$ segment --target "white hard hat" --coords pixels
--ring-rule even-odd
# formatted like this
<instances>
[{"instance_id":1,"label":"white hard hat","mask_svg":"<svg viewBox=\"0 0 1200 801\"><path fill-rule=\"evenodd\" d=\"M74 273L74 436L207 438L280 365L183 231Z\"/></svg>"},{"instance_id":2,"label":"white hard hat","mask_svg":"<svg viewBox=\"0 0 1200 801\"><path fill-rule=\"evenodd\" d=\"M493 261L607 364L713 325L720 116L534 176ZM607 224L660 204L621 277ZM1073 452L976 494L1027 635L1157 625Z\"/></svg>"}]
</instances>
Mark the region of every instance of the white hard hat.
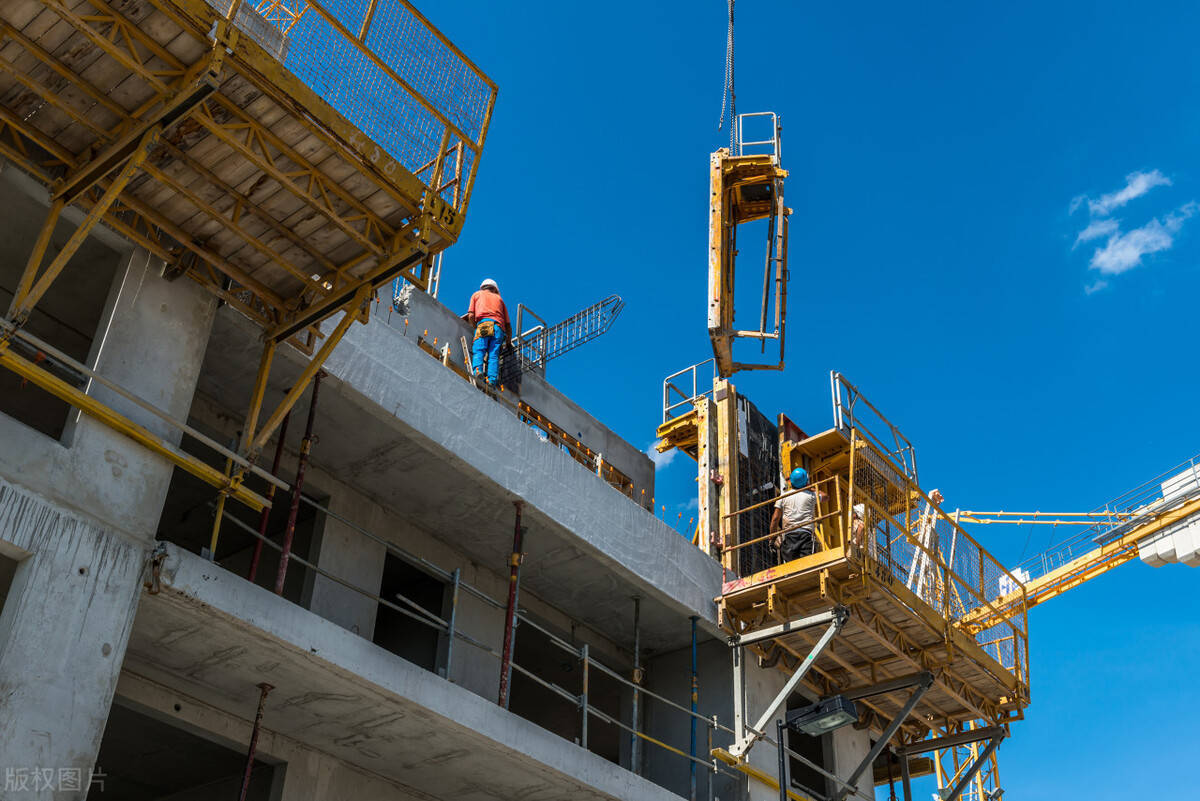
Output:
<instances>
[{"instance_id":1,"label":"white hard hat","mask_svg":"<svg viewBox=\"0 0 1200 801\"><path fill-rule=\"evenodd\" d=\"M494 279L487 278L482 281L480 285L480 289L482 289L490 287L494 289L498 292L498 286Z\"/></svg>"}]
</instances>

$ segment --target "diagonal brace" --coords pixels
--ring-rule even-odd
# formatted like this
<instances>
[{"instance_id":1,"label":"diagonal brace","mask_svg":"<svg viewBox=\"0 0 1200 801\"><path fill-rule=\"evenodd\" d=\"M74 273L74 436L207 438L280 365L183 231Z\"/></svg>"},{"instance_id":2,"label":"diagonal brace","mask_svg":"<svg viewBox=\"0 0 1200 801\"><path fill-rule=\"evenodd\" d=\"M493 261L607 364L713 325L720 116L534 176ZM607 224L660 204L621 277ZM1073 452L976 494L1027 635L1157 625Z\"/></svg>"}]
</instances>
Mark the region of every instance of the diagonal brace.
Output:
<instances>
[{"instance_id":1,"label":"diagonal brace","mask_svg":"<svg viewBox=\"0 0 1200 801\"><path fill-rule=\"evenodd\" d=\"M112 182L41 276L35 281L42 257L63 206L63 200L57 197L52 204L50 214L37 242L10 308L9 318L18 326L24 325L33 308L61 273L70 259L82 245L91 231L113 204L145 160L149 152L157 142L162 130L161 126L156 125L145 132L133 153L129 156L120 172ZM30 287L26 293L20 291L26 287Z\"/></svg>"},{"instance_id":2,"label":"diagonal brace","mask_svg":"<svg viewBox=\"0 0 1200 801\"><path fill-rule=\"evenodd\" d=\"M913 692L900 711L896 714L867 754L846 781L850 784L855 784L861 775L873 764L875 760L888 744L920 700L934 684L934 677L932 673L925 671L915 675L912 682L915 686ZM848 795L849 791L844 789L835 796L836 801L841 801Z\"/></svg>"},{"instance_id":3,"label":"diagonal brace","mask_svg":"<svg viewBox=\"0 0 1200 801\"><path fill-rule=\"evenodd\" d=\"M229 493L236 499L256 512L271 505L269 501L246 487L232 484L223 474L200 459L187 453L146 428L115 411L110 407L8 349L0 352L0 366L10 370L130 439L204 481Z\"/></svg>"},{"instance_id":4,"label":"diagonal brace","mask_svg":"<svg viewBox=\"0 0 1200 801\"><path fill-rule=\"evenodd\" d=\"M944 796L945 801L956 801L985 763L999 746L1004 737L1003 732L992 738L950 790L948 794Z\"/></svg>"},{"instance_id":5,"label":"diagonal brace","mask_svg":"<svg viewBox=\"0 0 1200 801\"><path fill-rule=\"evenodd\" d=\"M849 619L849 611L846 607L839 605L826 614L807 619L809 627L830 620L830 625L789 679L774 699L769 703L767 708L753 727L748 727L748 733L740 733L740 739L729 748L730 752L734 757L743 758L757 741L763 737L765 727L795 689L836 634L839 633ZM783 632L798 630L802 627L793 624ZM740 641L733 646L740 649L744 645ZM757 641L763 638L756 636L749 641Z\"/></svg>"},{"instance_id":6,"label":"diagonal brace","mask_svg":"<svg viewBox=\"0 0 1200 801\"><path fill-rule=\"evenodd\" d=\"M257 455L269 440L282 421L298 400L326 360L357 318L363 305L371 295L372 287L364 284L344 307L344 315L302 372L284 398L252 440L247 456L251 458ZM248 420L246 431L254 430L256 420Z\"/></svg>"},{"instance_id":7,"label":"diagonal brace","mask_svg":"<svg viewBox=\"0 0 1200 801\"><path fill-rule=\"evenodd\" d=\"M162 106L144 124L140 129L132 131L119 139L92 160L67 177L54 193L54 197L72 203L94 185L137 152L139 140L143 141L150 132L167 130L183 119L200 103L218 88L214 75L205 74L195 82L180 89L176 94L165 99Z\"/></svg>"}]
</instances>

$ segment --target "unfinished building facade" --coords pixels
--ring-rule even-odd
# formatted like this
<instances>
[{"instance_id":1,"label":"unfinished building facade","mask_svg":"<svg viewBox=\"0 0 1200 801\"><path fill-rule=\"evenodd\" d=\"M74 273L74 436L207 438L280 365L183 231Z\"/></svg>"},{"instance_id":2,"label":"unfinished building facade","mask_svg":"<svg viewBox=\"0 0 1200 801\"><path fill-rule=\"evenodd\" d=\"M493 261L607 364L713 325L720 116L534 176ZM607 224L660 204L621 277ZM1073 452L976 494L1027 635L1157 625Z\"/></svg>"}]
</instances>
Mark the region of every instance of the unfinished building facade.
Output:
<instances>
[{"instance_id":1,"label":"unfinished building facade","mask_svg":"<svg viewBox=\"0 0 1200 801\"><path fill-rule=\"evenodd\" d=\"M495 85L404 0L341 4L184 0L17 0L0 9L0 279L6 311L0 339L0 793L8 799L484 799L774 799L774 750L760 749L737 771L711 755L733 745L734 670L718 614L723 565L653 515L653 462L555 389L534 364L500 393L481 392L462 365L468 325L426 291L437 278L438 256L461 232L495 97ZM818 766L797 765L796 786L830 791L870 750L870 730L850 727L791 745ZM738 684L749 706L763 705L785 685L786 671L751 663ZM375 300L398 277L407 285L391 309ZM869 780L854 795L874 798Z\"/></svg>"}]
</instances>

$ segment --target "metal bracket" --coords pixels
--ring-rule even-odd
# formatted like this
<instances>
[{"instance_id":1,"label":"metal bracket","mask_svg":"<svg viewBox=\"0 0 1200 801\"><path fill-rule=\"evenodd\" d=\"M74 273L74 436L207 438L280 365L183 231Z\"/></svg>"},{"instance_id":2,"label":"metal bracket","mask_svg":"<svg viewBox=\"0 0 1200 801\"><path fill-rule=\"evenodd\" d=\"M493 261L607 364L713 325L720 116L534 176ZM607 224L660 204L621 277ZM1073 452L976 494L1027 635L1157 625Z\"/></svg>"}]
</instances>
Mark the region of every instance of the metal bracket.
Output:
<instances>
[{"instance_id":1,"label":"metal bracket","mask_svg":"<svg viewBox=\"0 0 1200 801\"><path fill-rule=\"evenodd\" d=\"M850 614L847 608L839 605L827 612L769 628L750 635L732 639L730 644L735 649L793 632L829 623L829 627L813 646L811 650L753 726L745 726L745 731L739 732L739 740L730 747L729 751L735 758L743 759L756 742L765 736L765 727L795 689L833 638L849 620Z\"/></svg>"},{"instance_id":2,"label":"metal bracket","mask_svg":"<svg viewBox=\"0 0 1200 801\"><path fill-rule=\"evenodd\" d=\"M859 778L874 762L887 745L916 705L934 684L934 675L927 670L912 675L888 681L854 694L855 699L893 691L904 687L913 686L914 690L905 704L884 730L874 745L849 777L847 783L853 785ZM834 797L836 801L842 801L850 792L844 788Z\"/></svg>"}]
</instances>

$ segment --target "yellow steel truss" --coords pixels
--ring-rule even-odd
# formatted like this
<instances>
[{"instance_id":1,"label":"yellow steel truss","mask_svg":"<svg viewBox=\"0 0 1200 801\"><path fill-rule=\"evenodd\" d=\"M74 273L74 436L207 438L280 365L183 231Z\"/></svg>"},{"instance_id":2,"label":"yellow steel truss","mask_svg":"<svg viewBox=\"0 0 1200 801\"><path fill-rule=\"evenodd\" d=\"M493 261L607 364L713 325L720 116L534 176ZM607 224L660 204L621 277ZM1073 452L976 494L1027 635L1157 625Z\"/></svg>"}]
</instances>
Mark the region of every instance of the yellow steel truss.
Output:
<instances>
[{"instance_id":1,"label":"yellow steel truss","mask_svg":"<svg viewBox=\"0 0 1200 801\"><path fill-rule=\"evenodd\" d=\"M354 33L316 0L232 0L221 13L203 0L152 0L139 7L114 6L106 0L43 0L33 22L0 9L0 45L14 44L0 60L0 88L17 101L31 100L46 110L36 116L0 103L0 154L44 183L52 202L0 331L0 363L241 501L259 510L269 502L242 486L250 465L355 319L365 321L374 289L398 276L425 288L433 255L455 242L461 230L495 100L496 85L406 1L382 16L372 0ZM11 341L95 226L103 223L167 263L167 277L187 276L265 327L264 348L237 460L223 473L188 455L13 352ZM380 146L355 123L358 107L334 107L247 33L261 22L284 37L307 15L330 31L344 51L370 65L370 89L402 97L436 137ZM431 49L426 65L458 71L476 91L470 98L449 97L403 63L386 60L367 43L385 42L413 20L429 34L419 46ZM286 342L314 355L279 406L258 425L275 349ZM52 233L68 205L82 208L85 217L61 250L44 265ZM80 45L99 55L83 71L65 50ZM69 38L43 39L45 30L64 22ZM301 53L300 64L321 65L326 53ZM323 333L322 321L341 312L343 318ZM121 84L120 96L101 87ZM369 80L367 71L348 80Z\"/></svg>"}]
</instances>

